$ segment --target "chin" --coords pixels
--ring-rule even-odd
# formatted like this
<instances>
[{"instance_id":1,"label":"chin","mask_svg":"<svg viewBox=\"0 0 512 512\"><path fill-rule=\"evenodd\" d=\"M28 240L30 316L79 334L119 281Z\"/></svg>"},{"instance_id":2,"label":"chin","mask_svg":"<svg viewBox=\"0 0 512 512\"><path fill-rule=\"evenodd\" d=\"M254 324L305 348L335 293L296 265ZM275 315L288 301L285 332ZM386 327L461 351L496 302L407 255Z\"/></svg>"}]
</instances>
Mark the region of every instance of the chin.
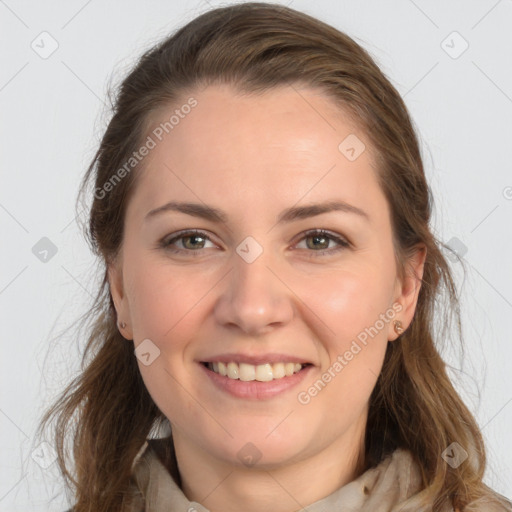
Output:
<instances>
[{"instance_id":1,"label":"chin","mask_svg":"<svg viewBox=\"0 0 512 512\"><path fill-rule=\"evenodd\" d=\"M292 436L288 430L285 436L274 437L271 435L266 437L262 432L270 433L271 429L262 430L254 427L252 429L242 430L238 433L230 430L234 438L224 438L222 442L213 443L212 450L216 452L216 456L225 460L228 464L265 469L273 469L289 462L293 462L301 459L308 444L301 436Z\"/></svg>"}]
</instances>

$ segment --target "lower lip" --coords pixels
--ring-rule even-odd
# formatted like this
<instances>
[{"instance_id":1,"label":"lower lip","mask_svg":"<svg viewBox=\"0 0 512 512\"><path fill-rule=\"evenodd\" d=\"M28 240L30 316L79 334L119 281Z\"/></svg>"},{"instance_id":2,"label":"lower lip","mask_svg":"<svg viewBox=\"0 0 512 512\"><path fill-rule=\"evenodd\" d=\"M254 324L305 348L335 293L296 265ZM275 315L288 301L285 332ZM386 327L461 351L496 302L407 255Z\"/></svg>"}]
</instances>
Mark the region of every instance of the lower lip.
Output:
<instances>
[{"instance_id":1,"label":"lower lip","mask_svg":"<svg viewBox=\"0 0 512 512\"><path fill-rule=\"evenodd\" d=\"M218 389L238 398L260 400L271 398L275 396L290 390L299 384L313 368L313 365L308 365L298 372L292 375L266 382L254 381L244 381L237 379L231 379L216 373L200 363L198 364Z\"/></svg>"}]
</instances>

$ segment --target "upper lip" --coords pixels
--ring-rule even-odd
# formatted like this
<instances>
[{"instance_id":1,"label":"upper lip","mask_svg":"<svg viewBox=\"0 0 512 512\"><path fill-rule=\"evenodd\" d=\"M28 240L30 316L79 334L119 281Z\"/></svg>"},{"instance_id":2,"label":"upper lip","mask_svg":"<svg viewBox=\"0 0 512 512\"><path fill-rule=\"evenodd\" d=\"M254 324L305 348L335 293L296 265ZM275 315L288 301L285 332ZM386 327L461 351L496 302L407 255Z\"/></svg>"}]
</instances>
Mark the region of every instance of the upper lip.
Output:
<instances>
[{"instance_id":1,"label":"upper lip","mask_svg":"<svg viewBox=\"0 0 512 512\"><path fill-rule=\"evenodd\" d=\"M270 353L257 355L253 355L237 353L228 353L209 357L201 360L201 362L222 362L227 363L231 362L240 363L245 363L254 365L258 365L268 363L272 364L281 362L286 363L291 362L303 364L312 364L311 362L296 355L292 355L280 353Z\"/></svg>"}]
</instances>

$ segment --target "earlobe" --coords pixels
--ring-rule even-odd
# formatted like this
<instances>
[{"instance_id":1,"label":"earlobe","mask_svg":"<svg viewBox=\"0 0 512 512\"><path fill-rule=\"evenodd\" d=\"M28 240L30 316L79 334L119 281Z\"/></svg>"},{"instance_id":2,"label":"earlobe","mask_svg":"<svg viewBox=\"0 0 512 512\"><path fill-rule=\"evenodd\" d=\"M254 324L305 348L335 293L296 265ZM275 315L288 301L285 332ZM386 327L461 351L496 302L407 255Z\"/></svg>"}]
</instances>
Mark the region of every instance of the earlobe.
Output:
<instances>
[{"instance_id":1,"label":"earlobe","mask_svg":"<svg viewBox=\"0 0 512 512\"><path fill-rule=\"evenodd\" d=\"M123 284L122 273L115 263L109 263L107 269L107 273L110 291L117 315L117 325L120 332L123 337L128 340L132 340L133 336L131 326L131 322L129 310Z\"/></svg>"},{"instance_id":2,"label":"earlobe","mask_svg":"<svg viewBox=\"0 0 512 512\"><path fill-rule=\"evenodd\" d=\"M394 300L402 306L401 312L397 315L397 320L400 321L403 328L402 332L398 333L395 328L395 334L400 334L406 331L412 321L415 312L423 277L424 269L427 253L427 247L423 244L418 244L415 249L412 255L408 260L406 264L406 274L402 282L398 281L397 286L397 295ZM394 336L390 341L394 341L398 336Z\"/></svg>"}]
</instances>

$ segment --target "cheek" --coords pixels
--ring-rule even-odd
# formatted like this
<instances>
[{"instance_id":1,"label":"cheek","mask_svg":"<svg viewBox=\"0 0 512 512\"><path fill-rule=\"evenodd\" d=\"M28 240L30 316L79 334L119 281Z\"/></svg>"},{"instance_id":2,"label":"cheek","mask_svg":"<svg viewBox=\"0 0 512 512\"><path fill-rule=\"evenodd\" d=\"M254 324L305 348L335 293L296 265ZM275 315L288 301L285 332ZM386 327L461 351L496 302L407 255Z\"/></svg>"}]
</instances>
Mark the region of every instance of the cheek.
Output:
<instances>
[{"instance_id":1,"label":"cheek","mask_svg":"<svg viewBox=\"0 0 512 512\"><path fill-rule=\"evenodd\" d=\"M326 276L311 278L304 282L299 295L307 307L318 316L317 325L324 324L320 331L325 334L324 338L332 340L329 344L331 349L344 351L351 340L376 324L380 334L386 336L385 327L379 320L381 314L385 314L390 308L389 302L392 289L392 276L380 268L367 266L363 268L335 271ZM364 334L359 337L364 339Z\"/></svg>"},{"instance_id":2,"label":"cheek","mask_svg":"<svg viewBox=\"0 0 512 512\"><path fill-rule=\"evenodd\" d=\"M170 336L175 337L175 332L180 330L187 322L189 315L193 316L194 307L205 293L203 289L207 284L205 280L195 278L190 273L171 266L146 260L138 266L135 260L133 268L128 270L131 277L129 285L130 293L130 310L133 322L134 336L136 342L145 338L154 339L158 345Z\"/></svg>"},{"instance_id":3,"label":"cheek","mask_svg":"<svg viewBox=\"0 0 512 512\"><path fill-rule=\"evenodd\" d=\"M382 366L388 342L388 330L394 316L394 311L390 306L392 275L375 266L351 271L332 272L328 279L323 279L321 285L309 280L308 285L298 293L313 313L309 313L310 323L317 326L316 337L320 342L319 352L323 354L321 358L321 370L324 382L328 381L325 391L326 397L332 395L332 399L344 404L340 410L358 410L366 402L370 395Z\"/></svg>"},{"instance_id":4,"label":"cheek","mask_svg":"<svg viewBox=\"0 0 512 512\"><path fill-rule=\"evenodd\" d=\"M134 342L137 347L144 339L150 339L160 350L159 356L148 366L138 362L139 369L147 389L158 407L162 411L177 424L189 415L197 412L187 395L183 396L182 383L189 381L188 369L182 364L189 342L194 336L200 321L197 317L201 307L200 299L206 294L209 280L190 272L184 271L161 262L155 262L146 257L145 261L134 258L127 269L130 310L133 324Z\"/></svg>"},{"instance_id":5,"label":"cheek","mask_svg":"<svg viewBox=\"0 0 512 512\"><path fill-rule=\"evenodd\" d=\"M310 383L303 390L302 401L310 403L306 408L314 416L327 418L323 427L326 435L335 435L340 424L347 428L360 417L367 404L381 370L388 342L387 335L393 312L389 310L388 278L383 278L381 272L333 272L329 279L324 280L323 286L314 286L314 282L309 281L309 295L303 290L304 303L316 314L309 313L310 325L317 325L316 337L320 344L319 351L322 355L320 371ZM337 404L326 410L325 404ZM388 320L382 320L386 315L388 311Z\"/></svg>"}]
</instances>

